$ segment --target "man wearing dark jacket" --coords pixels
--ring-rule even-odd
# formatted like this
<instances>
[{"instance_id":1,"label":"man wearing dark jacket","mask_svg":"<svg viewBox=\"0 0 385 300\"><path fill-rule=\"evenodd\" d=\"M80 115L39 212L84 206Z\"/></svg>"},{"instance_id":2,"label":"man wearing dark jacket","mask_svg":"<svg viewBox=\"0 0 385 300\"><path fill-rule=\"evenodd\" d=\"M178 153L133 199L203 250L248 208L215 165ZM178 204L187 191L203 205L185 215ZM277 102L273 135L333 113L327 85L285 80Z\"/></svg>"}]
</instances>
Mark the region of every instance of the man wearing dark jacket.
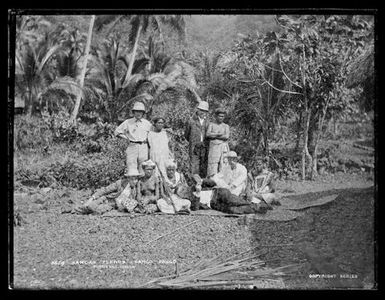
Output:
<instances>
[{"instance_id":1,"label":"man wearing dark jacket","mask_svg":"<svg viewBox=\"0 0 385 300\"><path fill-rule=\"evenodd\" d=\"M206 134L209 123L207 119L208 107L209 109L208 102L200 101L199 105L198 105L196 114L190 119L186 127L185 133L185 137L189 144L190 170L191 174L199 174L201 178L206 178L207 168L207 147Z\"/></svg>"}]
</instances>

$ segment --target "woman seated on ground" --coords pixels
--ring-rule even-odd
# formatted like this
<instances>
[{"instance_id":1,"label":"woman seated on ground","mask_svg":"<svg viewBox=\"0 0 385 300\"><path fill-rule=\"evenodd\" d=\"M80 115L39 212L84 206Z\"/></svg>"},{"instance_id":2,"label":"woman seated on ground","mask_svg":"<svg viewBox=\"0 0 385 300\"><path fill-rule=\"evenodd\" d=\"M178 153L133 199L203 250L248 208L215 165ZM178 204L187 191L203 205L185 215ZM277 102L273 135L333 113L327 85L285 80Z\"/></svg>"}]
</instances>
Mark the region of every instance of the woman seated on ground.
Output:
<instances>
[{"instance_id":1,"label":"woman seated on ground","mask_svg":"<svg viewBox=\"0 0 385 300\"><path fill-rule=\"evenodd\" d=\"M88 214L102 214L115 208L116 208L120 211L124 211L133 212L138 203L136 199L137 197L139 187L138 182L139 172L135 169L133 169L127 174L128 178L119 179L119 180L105 187L96 190L89 200L82 205L77 207L72 211L73 213Z\"/></svg>"},{"instance_id":2,"label":"woman seated on ground","mask_svg":"<svg viewBox=\"0 0 385 300\"><path fill-rule=\"evenodd\" d=\"M248 196L252 203L259 203L262 201L266 202L270 209L272 209L271 205L281 205L277 198L275 194L275 189L274 174L270 171L268 169L266 160L262 158L258 158L256 169L248 174L249 178L249 188L251 191Z\"/></svg>"},{"instance_id":3,"label":"woman seated on ground","mask_svg":"<svg viewBox=\"0 0 385 300\"><path fill-rule=\"evenodd\" d=\"M157 201L158 207L161 212L171 214L184 212L189 214L191 205L190 199L192 195L191 188L187 186L185 179L182 173L176 172L176 163L172 161L168 161L166 164L167 181L164 181L161 187L162 199Z\"/></svg>"},{"instance_id":4,"label":"woman seated on ground","mask_svg":"<svg viewBox=\"0 0 385 300\"><path fill-rule=\"evenodd\" d=\"M137 200L138 204L134 211L141 213L147 213L149 214L158 211L157 202L161 196L161 180L159 176L155 173L155 169L156 165L152 160L148 160L142 163L142 167L144 172L144 176L139 180L138 195Z\"/></svg>"}]
</instances>

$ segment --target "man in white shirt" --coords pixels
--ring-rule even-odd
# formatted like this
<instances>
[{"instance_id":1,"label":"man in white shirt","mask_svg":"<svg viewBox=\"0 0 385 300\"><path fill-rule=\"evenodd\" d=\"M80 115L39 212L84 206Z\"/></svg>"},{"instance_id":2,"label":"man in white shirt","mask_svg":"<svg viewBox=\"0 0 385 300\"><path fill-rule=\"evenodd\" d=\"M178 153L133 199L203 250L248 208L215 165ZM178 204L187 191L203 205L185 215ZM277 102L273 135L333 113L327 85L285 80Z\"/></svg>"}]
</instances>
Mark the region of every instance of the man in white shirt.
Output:
<instances>
[{"instance_id":1,"label":"man in white shirt","mask_svg":"<svg viewBox=\"0 0 385 300\"><path fill-rule=\"evenodd\" d=\"M211 179L215 182L217 187L229 189L232 194L238 196L244 193L246 189L247 183L247 171L246 167L239 163L238 162L238 157L236 151L229 151L226 156L228 162L219 173L215 174Z\"/></svg>"},{"instance_id":2,"label":"man in white shirt","mask_svg":"<svg viewBox=\"0 0 385 300\"><path fill-rule=\"evenodd\" d=\"M248 176L246 167L239 163L237 154L233 151L229 151L225 157L227 161L221 171L209 179L202 179L196 178L197 185L196 190L199 192L194 194L200 197L200 202L207 205L210 208L227 213L236 214L266 213L267 207L264 202L258 203L253 203L246 199L246 193L247 182ZM200 191L202 186L203 190L206 187L212 187L215 189L206 191L204 190Z\"/></svg>"},{"instance_id":3,"label":"man in white shirt","mask_svg":"<svg viewBox=\"0 0 385 300\"><path fill-rule=\"evenodd\" d=\"M116 128L115 132L115 136L125 139L129 142L128 146L126 150L126 170L125 175L131 173L131 169L135 169L142 175L144 174L141 165L144 161L148 160L148 150L147 137L148 133L151 129L152 125L149 121L143 118L145 111L145 105L141 102L135 102L132 110L134 117L126 120Z\"/></svg>"}]
</instances>

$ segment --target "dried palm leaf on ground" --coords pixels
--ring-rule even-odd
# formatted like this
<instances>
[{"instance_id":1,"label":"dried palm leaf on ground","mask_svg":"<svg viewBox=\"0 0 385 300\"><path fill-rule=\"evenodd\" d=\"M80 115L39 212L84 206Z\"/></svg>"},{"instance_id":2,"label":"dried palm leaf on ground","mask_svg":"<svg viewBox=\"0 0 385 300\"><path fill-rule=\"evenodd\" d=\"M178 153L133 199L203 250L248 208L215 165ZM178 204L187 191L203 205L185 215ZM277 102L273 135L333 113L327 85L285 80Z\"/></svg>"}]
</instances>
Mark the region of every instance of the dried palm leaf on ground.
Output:
<instances>
[{"instance_id":1,"label":"dried palm leaf on ground","mask_svg":"<svg viewBox=\"0 0 385 300\"><path fill-rule=\"evenodd\" d=\"M253 285L259 280L270 280L285 275L284 271L294 271L293 267L298 267L298 265L291 265L275 268L267 268L264 262L258 258L261 254L250 253L252 249L246 251L229 258L222 258L219 256L209 259L203 260L191 268L182 272L177 276L173 275L169 276L161 277L146 283L139 287L154 288L193 288L218 286L245 285Z\"/></svg>"}]
</instances>

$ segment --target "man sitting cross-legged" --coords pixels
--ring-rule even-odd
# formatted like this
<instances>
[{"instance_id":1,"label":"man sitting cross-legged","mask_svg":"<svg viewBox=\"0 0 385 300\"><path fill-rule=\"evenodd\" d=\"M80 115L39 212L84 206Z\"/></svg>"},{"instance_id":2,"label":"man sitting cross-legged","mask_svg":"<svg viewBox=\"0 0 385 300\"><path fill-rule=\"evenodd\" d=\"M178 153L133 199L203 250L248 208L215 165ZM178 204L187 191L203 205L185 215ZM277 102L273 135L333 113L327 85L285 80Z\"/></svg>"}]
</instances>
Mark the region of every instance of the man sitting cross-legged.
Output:
<instances>
[{"instance_id":1,"label":"man sitting cross-legged","mask_svg":"<svg viewBox=\"0 0 385 300\"><path fill-rule=\"evenodd\" d=\"M271 205L280 205L280 203L277 199L275 192L275 187L274 176L273 172L269 171L267 165L267 161L262 158L258 158L256 169L248 174L249 178L249 189L248 198L254 203L259 203L263 201L268 205L269 209L272 209Z\"/></svg>"},{"instance_id":2,"label":"man sitting cross-legged","mask_svg":"<svg viewBox=\"0 0 385 300\"><path fill-rule=\"evenodd\" d=\"M189 213L191 205L189 198L191 198L191 188L187 186L184 176L176 170L176 163L170 160L166 164L166 168L167 182L165 179L161 188L162 199L158 200L157 203L158 207L161 212L169 214L182 213Z\"/></svg>"}]
</instances>

